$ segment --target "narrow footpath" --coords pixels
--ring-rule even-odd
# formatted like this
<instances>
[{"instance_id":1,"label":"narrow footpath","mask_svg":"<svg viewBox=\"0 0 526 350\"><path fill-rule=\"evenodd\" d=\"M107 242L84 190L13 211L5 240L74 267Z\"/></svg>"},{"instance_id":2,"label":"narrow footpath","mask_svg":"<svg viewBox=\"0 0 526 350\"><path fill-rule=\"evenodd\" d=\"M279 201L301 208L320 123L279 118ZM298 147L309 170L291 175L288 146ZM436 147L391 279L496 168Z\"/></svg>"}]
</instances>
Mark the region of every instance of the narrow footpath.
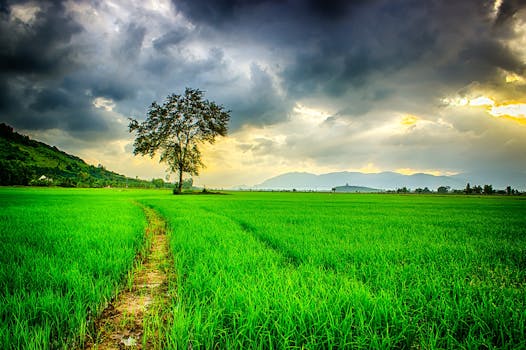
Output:
<instances>
[{"instance_id":1,"label":"narrow footpath","mask_svg":"<svg viewBox=\"0 0 526 350\"><path fill-rule=\"evenodd\" d=\"M149 207L143 207L148 221L148 226L146 230L146 239L150 244L150 248L143 260L133 271L133 275L128 284L112 303L104 310L100 318L95 321L96 333L96 338L88 342L86 349L97 349L101 350L116 349L162 349L166 323L170 317L169 279L171 275L171 265L168 239L166 235L166 223L159 214Z\"/></svg>"}]
</instances>

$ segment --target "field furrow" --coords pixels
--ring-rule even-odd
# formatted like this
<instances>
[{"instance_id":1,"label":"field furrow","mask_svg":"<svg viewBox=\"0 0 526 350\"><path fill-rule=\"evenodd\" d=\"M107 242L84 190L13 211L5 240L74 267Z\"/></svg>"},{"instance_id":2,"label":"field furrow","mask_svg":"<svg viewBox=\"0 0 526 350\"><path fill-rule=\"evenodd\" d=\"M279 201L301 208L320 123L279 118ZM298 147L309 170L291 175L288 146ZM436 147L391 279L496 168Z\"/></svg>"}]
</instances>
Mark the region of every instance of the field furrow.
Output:
<instances>
[{"instance_id":1,"label":"field furrow","mask_svg":"<svg viewBox=\"0 0 526 350\"><path fill-rule=\"evenodd\" d=\"M145 238L149 248L145 254L139 258L126 288L106 308L95 322L96 327L95 332L96 337L85 349L118 349L123 347L137 349L162 349L167 346L163 336L166 331L165 323L171 318L169 301L170 297L169 282L171 278L171 261L166 234L166 222L152 208L143 207L148 222Z\"/></svg>"}]
</instances>

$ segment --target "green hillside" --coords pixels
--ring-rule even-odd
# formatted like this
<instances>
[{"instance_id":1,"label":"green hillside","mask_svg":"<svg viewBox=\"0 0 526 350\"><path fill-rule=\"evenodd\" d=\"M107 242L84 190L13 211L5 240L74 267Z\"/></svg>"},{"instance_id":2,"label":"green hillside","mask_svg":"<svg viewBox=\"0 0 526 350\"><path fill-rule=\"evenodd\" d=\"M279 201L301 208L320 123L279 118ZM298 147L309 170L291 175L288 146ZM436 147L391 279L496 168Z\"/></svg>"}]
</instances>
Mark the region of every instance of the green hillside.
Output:
<instances>
[{"instance_id":1,"label":"green hillside","mask_svg":"<svg viewBox=\"0 0 526 350\"><path fill-rule=\"evenodd\" d=\"M104 187L108 186L115 187L154 187L154 182L130 178L124 176L108 170L101 166L96 167L88 164L78 157L66 153L53 146L31 139L14 131L12 127L2 123L0 127L0 185L29 185L73 187Z\"/></svg>"}]
</instances>

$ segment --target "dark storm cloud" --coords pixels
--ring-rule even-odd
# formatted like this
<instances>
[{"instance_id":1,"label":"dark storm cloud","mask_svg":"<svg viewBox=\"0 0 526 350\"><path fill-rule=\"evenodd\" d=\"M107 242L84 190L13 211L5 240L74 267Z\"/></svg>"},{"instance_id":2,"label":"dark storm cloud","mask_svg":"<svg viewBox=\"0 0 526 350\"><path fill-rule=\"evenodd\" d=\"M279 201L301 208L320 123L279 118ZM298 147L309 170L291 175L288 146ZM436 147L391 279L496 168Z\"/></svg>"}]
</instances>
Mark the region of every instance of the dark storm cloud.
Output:
<instances>
[{"instance_id":1,"label":"dark storm cloud","mask_svg":"<svg viewBox=\"0 0 526 350\"><path fill-rule=\"evenodd\" d=\"M58 109L69 108L74 108L76 101L72 101L70 97L67 92L62 89L57 88L43 90L37 93L34 102L30 106L30 108L37 112L46 112Z\"/></svg>"},{"instance_id":2,"label":"dark storm cloud","mask_svg":"<svg viewBox=\"0 0 526 350\"><path fill-rule=\"evenodd\" d=\"M121 101L127 99L131 99L135 97L137 90L136 82L131 81L131 76L116 70L101 69L103 70L85 70L69 76L64 79L63 86L64 88L78 92L80 94L84 94L88 96L110 98L115 101Z\"/></svg>"},{"instance_id":3,"label":"dark storm cloud","mask_svg":"<svg viewBox=\"0 0 526 350\"><path fill-rule=\"evenodd\" d=\"M337 99L353 100L357 96L368 97L360 101L360 107L344 106L344 109L357 109L365 112L369 110L367 105L382 106L382 100L393 109L397 107L390 98L392 94L370 94L371 90L387 90L396 88L398 104L401 96L408 96L424 105L437 96L435 92L450 89L457 89L474 81L488 82L497 77L502 69L519 73L524 71L524 64L515 51L500 40L498 32L493 31L488 3L476 1L450 2L439 2L383 1L355 8L346 21L328 28L323 36L314 35L304 41L296 48L293 61L282 70L282 76L289 95L298 99L323 94L330 98ZM409 80L404 75L409 75Z\"/></svg>"},{"instance_id":4,"label":"dark storm cloud","mask_svg":"<svg viewBox=\"0 0 526 350\"><path fill-rule=\"evenodd\" d=\"M7 0L0 0L0 13L6 14L8 15L10 11L10 8Z\"/></svg>"},{"instance_id":5,"label":"dark storm cloud","mask_svg":"<svg viewBox=\"0 0 526 350\"><path fill-rule=\"evenodd\" d=\"M283 1L247 0L219 0L215 1L199 0L173 0L174 5L180 10L184 11L187 16L194 21L200 23L205 23L213 25L220 25L238 18L238 16L248 10L252 9L260 4L267 2L281 2Z\"/></svg>"},{"instance_id":6,"label":"dark storm cloud","mask_svg":"<svg viewBox=\"0 0 526 350\"><path fill-rule=\"evenodd\" d=\"M408 67L415 67L426 53L448 48L436 49L437 41L433 27L432 4L421 2L391 2L377 3L371 7L358 9L348 21L330 29L322 38L314 38L315 49L304 53L300 46L295 60L284 71L284 76L291 93L299 98L310 90L314 93L324 93L329 96L338 97L349 91L361 90L369 85L374 74L388 75ZM435 58L431 56L427 58L427 65Z\"/></svg>"},{"instance_id":7,"label":"dark storm cloud","mask_svg":"<svg viewBox=\"0 0 526 350\"><path fill-rule=\"evenodd\" d=\"M93 50L95 42L88 45L78 41L78 35L85 34L82 26L61 1L36 3L39 7L32 20L25 22L13 16L12 6L24 5L32 6L31 2L18 1L9 3L6 7L8 11L0 16L0 39L2 43L0 54L0 70L2 97L0 101L0 115L4 121L22 129L31 130L59 129L83 137L93 138L93 132L104 133L110 138L121 132L114 130L115 124L105 112L93 105L93 98L104 97L116 101L134 98L137 88L136 83L130 84L130 76L127 71L116 67L125 62L130 62L139 55L146 31L143 26L132 23L125 26L113 49L112 60L104 61L103 57L96 56L98 50Z\"/></svg>"},{"instance_id":8,"label":"dark storm cloud","mask_svg":"<svg viewBox=\"0 0 526 350\"><path fill-rule=\"evenodd\" d=\"M188 30L184 28L176 28L178 29L171 30L160 37L155 39L153 43L154 48L160 51L165 51L168 47L175 46L181 43L189 34Z\"/></svg>"},{"instance_id":9,"label":"dark storm cloud","mask_svg":"<svg viewBox=\"0 0 526 350\"><path fill-rule=\"evenodd\" d=\"M278 94L269 73L256 64L252 64L250 68L250 86L240 97L231 101L231 105L236 107L232 114L232 121L231 125L234 129L246 123L254 125L259 125L272 124L281 120L286 116L293 106L291 102L286 100Z\"/></svg>"},{"instance_id":10,"label":"dark storm cloud","mask_svg":"<svg viewBox=\"0 0 526 350\"><path fill-rule=\"evenodd\" d=\"M172 0L175 6L186 14L189 18L198 23L202 23L213 26L219 26L226 25L240 21L243 17L252 16L259 19L261 23L272 21L273 18L287 16L289 20L293 20L295 16L318 18L318 20L331 21L345 18L355 8L365 4L374 2L376 0L336 0L332 1L316 0L310 0L306 1L300 0L220 0L216 1L198 0Z\"/></svg>"},{"instance_id":11,"label":"dark storm cloud","mask_svg":"<svg viewBox=\"0 0 526 350\"><path fill-rule=\"evenodd\" d=\"M462 62L471 69L474 65L480 67L479 71L476 74L482 73L483 69L491 69L500 68L512 72L521 73L525 66L525 63L511 51L501 43L495 40L488 39L484 41L471 43L460 53L459 57Z\"/></svg>"},{"instance_id":12,"label":"dark storm cloud","mask_svg":"<svg viewBox=\"0 0 526 350\"><path fill-rule=\"evenodd\" d=\"M70 16L65 13L63 4L58 1L53 2L44 2L41 10L37 12L31 24L27 24L17 19L13 20L6 14L10 12L11 1L3 6L6 10L0 17L0 41L2 45L0 52L0 71L21 74L55 74L71 68L76 62L78 51L70 42L73 35L82 31L82 27ZM18 4L27 2L21 1Z\"/></svg>"},{"instance_id":13,"label":"dark storm cloud","mask_svg":"<svg viewBox=\"0 0 526 350\"><path fill-rule=\"evenodd\" d=\"M11 100L8 104L0 103L0 113L2 120L18 128L29 130L37 130L58 129L70 132L75 132L81 138L83 132L97 131L102 133L109 131L109 125L113 123L100 111L92 105L93 96L84 90L85 86L79 81L64 80L60 85L50 82L40 81L37 86L31 81L25 81L18 87L9 87L6 92Z\"/></svg>"},{"instance_id":14,"label":"dark storm cloud","mask_svg":"<svg viewBox=\"0 0 526 350\"><path fill-rule=\"evenodd\" d=\"M32 110L26 110L23 117L17 115L13 121L17 128L28 130L43 130L56 129L63 130L76 135L80 138L87 138L89 136L93 140L93 132L100 134L106 131L110 131L108 123L104 116L97 111L85 108L79 108L76 113L72 110L55 110L43 112ZM113 135L106 135L106 139L111 139Z\"/></svg>"},{"instance_id":15,"label":"dark storm cloud","mask_svg":"<svg viewBox=\"0 0 526 350\"><path fill-rule=\"evenodd\" d=\"M353 1L343 0L328 1L322 0L309 0L308 2L309 6L313 13L329 20L333 20L341 18L344 19L348 11L352 6L356 6L367 3L367 0L357 0Z\"/></svg>"},{"instance_id":16,"label":"dark storm cloud","mask_svg":"<svg viewBox=\"0 0 526 350\"><path fill-rule=\"evenodd\" d=\"M505 22L515 15L518 11L526 6L526 0L503 0L500 6L498 11L496 20L496 24L499 25Z\"/></svg>"},{"instance_id":17,"label":"dark storm cloud","mask_svg":"<svg viewBox=\"0 0 526 350\"><path fill-rule=\"evenodd\" d=\"M121 38L119 40L120 44L117 49L116 56L124 60L134 60L140 52L146 32L146 28L142 26L135 23L129 23L125 28Z\"/></svg>"},{"instance_id":18,"label":"dark storm cloud","mask_svg":"<svg viewBox=\"0 0 526 350\"><path fill-rule=\"evenodd\" d=\"M213 2L201 1L174 1L174 5L199 24L213 28L231 39L255 41L276 51L276 55L286 55L292 58L277 72L289 101L323 95L342 99L350 89L358 90L366 87L369 77L376 72L387 72L409 64L420 56L425 49L418 44L432 42L432 36L424 25L427 18L423 15L419 18L413 18L400 30L396 21L410 17L404 12L413 5L407 3L400 9L395 5L373 1L337 1L333 2L315 1L304 2L298 1L260 1L248 2L226 1ZM267 115L245 113L243 106L236 105L245 117L245 122L255 124L286 119L293 104L289 104L289 109L268 111ZM397 42L397 35L404 38ZM253 111L257 111L258 106L254 106ZM267 104L267 109L274 104ZM272 119L268 118L269 114L273 115Z\"/></svg>"},{"instance_id":19,"label":"dark storm cloud","mask_svg":"<svg viewBox=\"0 0 526 350\"><path fill-rule=\"evenodd\" d=\"M12 95L11 90L6 81L0 76L0 112L6 112L16 108L17 102L16 98Z\"/></svg>"},{"instance_id":20,"label":"dark storm cloud","mask_svg":"<svg viewBox=\"0 0 526 350\"><path fill-rule=\"evenodd\" d=\"M0 42L2 43L0 51L0 70L2 99L9 99L0 103L0 114L3 120L19 128L30 130L57 128L72 130L81 127L101 127L100 118L89 115L87 107L89 103L83 100L83 94L63 87L59 81L67 74L74 71L83 65L80 48L75 44L73 37L83 31L83 27L68 13L61 1L38 2L39 8L28 23L12 16L12 7L18 5L33 5L28 1L4 2L6 10L0 17ZM88 120L81 126L79 120Z\"/></svg>"},{"instance_id":21,"label":"dark storm cloud","mask_svg":"<svg viewBox=\"0 0 526 350\"><path fill-rule=\"evenodd\" d=\"M4 113L8 116L6 121L15 126L27 130L37 130L58 129L76 133L80 136L85 132L91 132L95 131L102 132L108 131L110 124L101 111L93 107L92 98L81 91L81 87L50 84L46 86L41 82L38 87L32 86L25 86L22 91L16 89L13 95L20 101L16 109L11 109Z\"/></svg>"},{"instance_id":22,"label":"dark storm cloud","mask_svg":"<svg viewBox=\"0 0 526 350\"><path fill-rule=\"evenodd\" d=\"M525 63L512 51L507 47L498 41L490 38L484 40L467 42L463 48L457 53L454 60L437 66L436 71L438 73L437 82L455 88L467 85L474 81L483 82L491 82L498 78L501 73L500 69L521 74L526 67Z\"/></svg>"},{"instance_id":23,"label":"dark storm cloud","mask_svg":"<svg viewBox=\"0 0 526 350\"><path fill-rule=\"evenodd\" d=\"M309 1L173 0L174 8L184 14L198 28L194 29L176 22L164 22L158 17L148 17L138 10L119 23L120 30L115 39L94 43L99 49L82 55L72 37L82 31L82 27L64 8L61 2L50 3L38 12L33 23L27 25L2 14L2 60L0 66L6 80L13 81L15 74L24 75L29 86L35 83L28 74L43 73L58 75L59 83L55 83L56 92L37 93L29 107L37 112L72 105L60 90L70 90L85 96L83 105L92 108L89 99L103 96L120 103L119 110L128 110L124 103L132 105L135 111L150 103L147 98L160 98L189 86L204 88L212 96L219 96L233 113L233 129L245 124L268 124L287 119L295 101L324 97L340 108L342 115L357 116L385 103L392 103L393 90L402 96L408 88L407 81L397 81L405 70L421 69L409 78L422 81L418 87L411 87L411 99L427 101L431 94L444 85L454 83L456 90L476 79L492 79L499 68L519 72L525 67L510 49L496 38L489 17L492 2L469 0L460 2L438 1L434 2L377 0L373 1ZM266 46L270 59L287 57L271 73L255 56L250 64L250 73L244 82L228 66L238 64L225 56L225 49L239 42L238 47L247 46L247 56L252 45ZM505 26L522 5L522 1L504 1L497 17L501 27ZM197 58L187 51L185 44L207 42L207 54ZM162 33L148 38L151 24L160 21ZM98 57L100 48L109 55ZM470 27L479 27L475 32Z\"/></svg>"},{"instance_id":24,"label":"dark storm cloud","mask_svg":"<svg viewBox=\"0 0 526 350\"><path fill-rule=\"evenodd\" d=\"M226 39L260 43L276 51L276 55L285 55L291 58L280 69L279 74L288 97L292 99L302 99L324 95L330 98L348 98L350 94L363 94L361 90L370 90L378 76L386 78L405 69L427 67L428 71L419 78L425 79L438 86L450 83L441 77L440 71L463 80L458 82L459 86L470 82L480 72L492 77L498 67L520 69L520 61L511 50L497 41L493 36L490 16L493 1L468 0L460 2L440 1L431 2L415 1L302 1L192 1L182 0L174 2L175 7L183 12L196 23L223 34ZM467 65L472 74L456 75L457 71L464 71Z\"/></svg>"}]
</instances>

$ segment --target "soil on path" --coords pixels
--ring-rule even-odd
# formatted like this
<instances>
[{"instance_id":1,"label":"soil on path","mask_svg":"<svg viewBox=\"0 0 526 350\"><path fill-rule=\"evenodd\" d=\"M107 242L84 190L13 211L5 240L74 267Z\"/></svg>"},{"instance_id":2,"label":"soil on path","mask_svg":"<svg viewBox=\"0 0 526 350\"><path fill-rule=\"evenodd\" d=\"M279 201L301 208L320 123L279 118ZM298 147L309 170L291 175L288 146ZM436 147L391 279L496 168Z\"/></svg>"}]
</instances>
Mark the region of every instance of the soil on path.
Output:
<instances>
[{"instance_id":1,"label":"soil on path","mask_svg":"<svg viewBox=\"0 0 526 350\"><path fill-rule=\"evenodd\" d=\"M148 222L148 226L146 230L146 240L150 246L149 251L141 264L134 269L132 278L128 285L104 311L99 319L95 321L96 334L95 339L88 340L87 349L97 349L101 350L116 349L164 349L162 336L164 328L170 315L169 308L169 301L170 297L168 288L171 265L168 240L166 234L166 223L152 208L144 207Z\"/></svg>"}]
</instances>

